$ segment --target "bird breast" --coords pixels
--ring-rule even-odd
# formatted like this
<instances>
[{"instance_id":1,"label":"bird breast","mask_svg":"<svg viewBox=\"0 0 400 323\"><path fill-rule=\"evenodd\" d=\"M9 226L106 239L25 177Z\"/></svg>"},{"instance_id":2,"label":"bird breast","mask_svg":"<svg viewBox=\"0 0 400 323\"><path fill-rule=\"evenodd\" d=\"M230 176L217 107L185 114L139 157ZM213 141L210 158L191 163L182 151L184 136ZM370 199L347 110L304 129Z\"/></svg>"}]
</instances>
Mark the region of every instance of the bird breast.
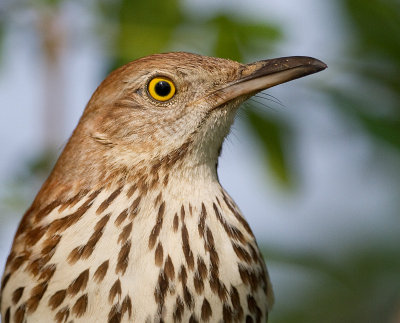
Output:
<instances>
[{"instance_id":1,"label":"bird breast","mask_svg":"<svg viewBox=\"0 0 400 323\"><path fill-rule=\"evenodd\" d=\"M6 270L10 275L3 289L2 311L29 318L28 322L41 321L46 317L51 321L63 322L72 319L76 322L101 321L106 317L112 322L179 321L239 322L246 320L257 322L265 318L272 303L272 292L265 266L252 232L236 206L217 181L207 181L203 179L184 188L181 177L177 183L173 178L163 182L162 188L152 190L137 184L110 187L86 192L79 200L56 206L40 219L34 227L16 238L25 240L24 245L16 243ZM43 235L26 250L26 239L33 238L33 230L45 229ZM19 297L15 296L21 288L24 292Z\"/></svg>"}]
</instances>

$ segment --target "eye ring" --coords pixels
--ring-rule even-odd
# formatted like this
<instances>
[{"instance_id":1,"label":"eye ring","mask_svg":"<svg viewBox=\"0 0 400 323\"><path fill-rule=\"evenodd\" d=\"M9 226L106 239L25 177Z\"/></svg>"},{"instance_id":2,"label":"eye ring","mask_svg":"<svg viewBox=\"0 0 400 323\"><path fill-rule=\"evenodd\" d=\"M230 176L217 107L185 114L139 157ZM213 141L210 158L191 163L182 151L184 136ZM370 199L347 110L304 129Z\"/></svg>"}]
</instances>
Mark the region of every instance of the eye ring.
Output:
<instances>
[{"instance_id":1,"label":"eye ring","mask_svg":"<svg viewBox=\"0 0 400 323\"><path fill-rule=\"evenodd\" d=\"M147 87L149 95L154 99L158 101L164 102L169 100L175 95L176 89L176 88L173 82L169 79L165 77L156 77L152 79L151 79Z\"/></svg>"}]
</instances>

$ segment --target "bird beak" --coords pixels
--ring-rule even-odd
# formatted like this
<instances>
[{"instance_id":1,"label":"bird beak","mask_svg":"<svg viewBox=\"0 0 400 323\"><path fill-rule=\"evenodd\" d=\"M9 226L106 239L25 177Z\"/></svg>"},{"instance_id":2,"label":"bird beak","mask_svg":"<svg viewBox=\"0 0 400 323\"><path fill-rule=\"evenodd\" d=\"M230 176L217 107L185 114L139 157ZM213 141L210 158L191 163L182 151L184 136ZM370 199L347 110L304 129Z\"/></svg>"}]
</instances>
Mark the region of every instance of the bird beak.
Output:
<instances>
[{"instance_id":1,"label":"bird beak","mask_svg":"<svg viewBox=\"0 0 400 323\"><path fill-rule=\"evenodd\" d=\"M239 78L214 92L216 106L220 106L236 98L244 96L248 97L258 92L279 84L283 83L308 75L327 69L327 65L321 61L311 57L293 56L260 61L245 65Z\"/></svg>"}]
</instances>

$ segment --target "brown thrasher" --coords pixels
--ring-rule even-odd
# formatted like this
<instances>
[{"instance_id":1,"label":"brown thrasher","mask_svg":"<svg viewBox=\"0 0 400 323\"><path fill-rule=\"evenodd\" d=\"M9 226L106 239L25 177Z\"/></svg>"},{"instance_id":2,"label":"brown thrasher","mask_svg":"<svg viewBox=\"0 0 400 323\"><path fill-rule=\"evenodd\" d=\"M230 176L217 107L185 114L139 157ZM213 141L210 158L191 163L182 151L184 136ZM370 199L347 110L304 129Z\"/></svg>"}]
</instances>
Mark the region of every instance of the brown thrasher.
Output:
<instances>
[{"instance_id":1,"label":"brown thrasher","mask_svg":"<svg viewBox=\"0 0 400 323\"><path fill-rule=\"evenodd\" d=\"M239 105L254 94L269 87L325 69L326 64L309 57L291 57L260 61L246 65L229 60L178 52L154 55L133 61L111 73L95 91L70 139L51 173L19 225L1 283L1 313L4 322L245 322L265 322L273 302L273 293L263 259L251 230L235 204L218 182L216 166L223 141L228 133Z\"/></svg>"}]
</instances>

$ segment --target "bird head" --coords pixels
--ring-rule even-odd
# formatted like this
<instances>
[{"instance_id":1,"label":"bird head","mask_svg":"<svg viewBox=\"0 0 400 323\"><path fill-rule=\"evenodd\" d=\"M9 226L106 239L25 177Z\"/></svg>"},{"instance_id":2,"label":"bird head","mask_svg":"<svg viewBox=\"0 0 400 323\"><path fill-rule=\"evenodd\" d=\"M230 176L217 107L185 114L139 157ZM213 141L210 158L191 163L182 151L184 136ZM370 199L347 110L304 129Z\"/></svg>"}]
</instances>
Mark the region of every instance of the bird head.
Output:
<instances>
[{"instance_id":1,"label":"bird head","mask_svg":"<svg viewBox=\"0 0 400 323\"><path fill-rule=\"evenodd\" d=\"M71 164L70 174L76 173L76 167L86 173L95 169L104 176L104 170L136 168L140 170L144 163L159 165L166 163L172 166L178 160L185 159L187 167L192 168L206 164L215 165L223 140L228 133L239 105L254 94L269 87L320 71L327 67L324 63L309 57L291 57L260 61L246 65L230 60L179 52L148 56L132 62L111 73L101 84L91 98L79 123L59 162L65 166L68 159ZM102 161L101 165L94 165L91 160Z\"/></svg>"}]
</instances>

